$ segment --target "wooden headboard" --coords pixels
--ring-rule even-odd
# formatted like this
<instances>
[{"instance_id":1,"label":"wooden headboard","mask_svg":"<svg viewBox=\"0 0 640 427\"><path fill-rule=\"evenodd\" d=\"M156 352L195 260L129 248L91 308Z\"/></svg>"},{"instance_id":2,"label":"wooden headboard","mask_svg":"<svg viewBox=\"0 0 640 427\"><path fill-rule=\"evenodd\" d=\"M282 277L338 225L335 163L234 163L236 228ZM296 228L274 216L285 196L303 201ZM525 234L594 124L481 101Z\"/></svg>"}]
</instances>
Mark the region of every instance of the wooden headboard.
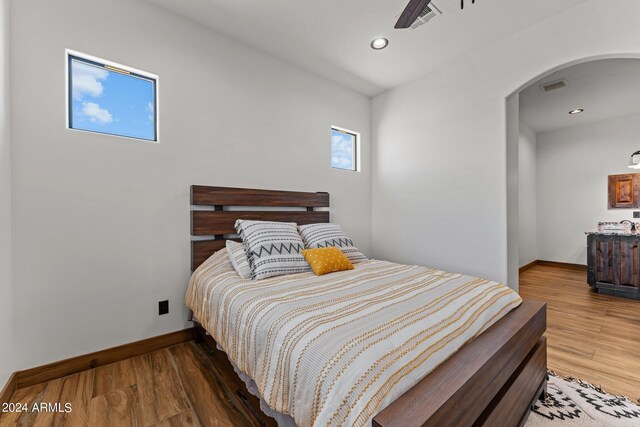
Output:
<instances>
[{"instance_id":1,"label":"wooden headboard","mask_svg":"<svg viewBox=\"0 0 640 427\"><path fill-rule=\"evenodd\" d=\"M191 266L193 271L215 252L225 247L226 241L236 234L234 226L237 219L295 222L301 225L316 223L328 223L330 219L330 214L328 210L320 211L314 209L330 207L330 200L329 193L323 192L298 192L237 188L191 185ZM299 208L306 208L295 210L242 210L238 207Z\"/></svg>"}]
</instances>

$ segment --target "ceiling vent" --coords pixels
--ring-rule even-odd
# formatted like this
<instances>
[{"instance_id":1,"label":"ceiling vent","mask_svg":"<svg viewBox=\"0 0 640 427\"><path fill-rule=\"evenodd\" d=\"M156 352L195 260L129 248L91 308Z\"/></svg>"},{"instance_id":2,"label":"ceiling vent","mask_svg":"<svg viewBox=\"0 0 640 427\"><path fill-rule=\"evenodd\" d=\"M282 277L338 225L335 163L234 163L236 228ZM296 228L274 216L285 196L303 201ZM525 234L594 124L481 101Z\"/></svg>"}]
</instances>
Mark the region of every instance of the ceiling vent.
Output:
<instances>
[{"instance_id":1,"label":"ceiling vent","mask_svg":"<svg viewBox=\"0 0 640 427\"><path fill-rule=\"evenodd\" d=\"M437 15L441 15L442 13L433 2L429 3L423 10L418 17L410 27L411 30L417 29L417 28L426 23ZM401 16L397 14L396 19L397 19Z\"/></svg>"},{"instance_id":2,"label":"ceiling vent","mask_svg":"<svg viewBox=\"0 0 640 427\"><path fill-rule=\"evenodd\" d=\"M562 80L555 81L546 83L540 86L540 89L544 92L550 92L561 89L566 88L567 84L566 80L562 79Z\"/></svg>"}]
</instances>

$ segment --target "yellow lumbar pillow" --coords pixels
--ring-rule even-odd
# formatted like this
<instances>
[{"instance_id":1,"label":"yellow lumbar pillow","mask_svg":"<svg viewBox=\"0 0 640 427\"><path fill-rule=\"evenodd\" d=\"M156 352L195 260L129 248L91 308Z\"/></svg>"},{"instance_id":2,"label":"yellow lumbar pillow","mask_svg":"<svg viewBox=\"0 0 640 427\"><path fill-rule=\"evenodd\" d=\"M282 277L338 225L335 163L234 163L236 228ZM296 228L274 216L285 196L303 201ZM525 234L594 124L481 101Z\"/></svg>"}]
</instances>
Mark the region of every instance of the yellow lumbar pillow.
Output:
<instances>
[{"instance_id":1,"label":"yellow lumbar pillow","mask_svg":"<svg viewBox=\"0 0 640 427\"><path fill-rule=\"evenodd\" d=\"M329 247L325 248L308 249L300 251L311 267L314 272L318 276L333 272L355 269L352 264L339 248L335 247Z\"/></svg>"}]
</instances>

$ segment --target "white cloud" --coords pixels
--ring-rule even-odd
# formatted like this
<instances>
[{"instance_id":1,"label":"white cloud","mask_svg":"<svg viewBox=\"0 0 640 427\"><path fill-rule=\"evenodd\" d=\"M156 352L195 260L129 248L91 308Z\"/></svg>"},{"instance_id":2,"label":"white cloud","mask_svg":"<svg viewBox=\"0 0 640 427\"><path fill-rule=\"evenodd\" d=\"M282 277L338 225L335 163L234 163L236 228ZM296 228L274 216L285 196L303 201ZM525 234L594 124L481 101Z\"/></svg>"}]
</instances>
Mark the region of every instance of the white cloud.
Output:
<instances>
[{"instance_id":1,"label":"white cloud","mask_svg":"<svg viewBox=\"0 0 640 427\"><path fill-rule=\"evenodd\" d=\"M93 122L97 122L101 124L105 124L113 122L113 118L110 112L106 109L101 108L97 103L87 102L86 101L82 103L83 106L82 113L86 116Z\"/></svg>"},{"instance_id":2,"label":"white cloud","mask_svg":"<svg viewBox=\"0 0 640 427\"><path fill-rule=\"evenodd\" d=\"M347 169L352 169L354 160L353 157L353 146L354 142L353 138L337 134L332 135L332 166Z\"/></svg>"},{"instance_id":3,"label":"white cloud","mask_svg":"<svg viewBox=\"0 0 640 427\"><path fill-rule=\"evenodd\" d=\"M149 102L147 106L146 110L148 113L148 119L151 123L154 119L154 106L152 102Z\"/></svg>"},{"instance_id":4,"label":"white cloud","mask_svg":"<svg viewBox=\"0 0 640 427\"><path fill-rule=\"evenodd\" d=\"M104 87L101 82L102 80L106 80L109 74L107 70L102 69L86 64L74 61L72 63L72 77L73 99L81 100L86 95L93 97L99 97L104 92Z\"/></svg>"},{"instance_id":5,"label":"white cloud","mask_svg":"<svg viewBox=\"0 0 640 427\"><path fill-rule=\"evenodd\" d=\"M350 169L352 168L352 162L350 158L345 157L333 156L332 159L332 166L341 168Z\"/></svg>"}]
</instances>

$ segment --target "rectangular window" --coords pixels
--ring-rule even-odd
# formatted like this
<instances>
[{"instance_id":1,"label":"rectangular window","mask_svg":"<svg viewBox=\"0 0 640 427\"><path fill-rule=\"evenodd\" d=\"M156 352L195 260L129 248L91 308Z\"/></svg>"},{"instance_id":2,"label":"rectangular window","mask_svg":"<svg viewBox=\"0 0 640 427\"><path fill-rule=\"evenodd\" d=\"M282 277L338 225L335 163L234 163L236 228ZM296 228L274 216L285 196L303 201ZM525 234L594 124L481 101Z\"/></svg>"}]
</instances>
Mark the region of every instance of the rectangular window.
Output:
<instances>
[{"instance_id":1,"label":"rectangular window","mask_svg":"<svg viewBox=\"0 0 640 427\"><path fill-rule=\"evenodd\" d=\"M359 171L358 158L359 133L336 127L332 127L331 148L331 168L355 171Z\"/></svg>"},{"instance_id":2,"label":"rectangular window","mask_svg":"<svg viewBox=\"0 0 640 427\"><path fill-rule=\"evenodd\" d=\"M158 142L157 127L157 76L103 60L67 51L68 95L68 128L74 129Z\"/></svg>"}]
</instances>

